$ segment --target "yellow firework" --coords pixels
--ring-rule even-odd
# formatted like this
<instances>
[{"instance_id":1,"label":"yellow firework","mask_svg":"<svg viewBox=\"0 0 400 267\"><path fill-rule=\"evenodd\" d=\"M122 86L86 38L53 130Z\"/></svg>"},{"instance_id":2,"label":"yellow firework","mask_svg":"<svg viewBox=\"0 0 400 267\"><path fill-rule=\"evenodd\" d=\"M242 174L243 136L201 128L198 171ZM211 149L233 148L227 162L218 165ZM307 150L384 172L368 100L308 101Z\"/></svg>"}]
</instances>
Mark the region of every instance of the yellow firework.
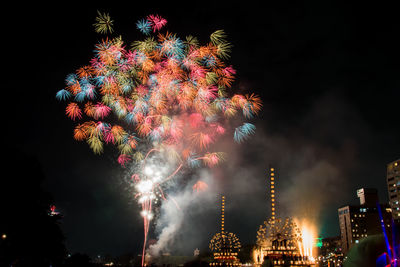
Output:
<instances>
[{"instance_id":1,"label":"yellow firework","mask_svg":"<svg viewBox=\"0 0 400 267\"><path fill-rule=\"evenodd\" d=\"M112 27L113 25L113 19L112 21L108 13L101 13L98 11L97 10L98 15L96 18L96 23L93 24L97 33L101 33L103 34L108 33L112 33L113 31Z\"/></svg>"}]
</instances>

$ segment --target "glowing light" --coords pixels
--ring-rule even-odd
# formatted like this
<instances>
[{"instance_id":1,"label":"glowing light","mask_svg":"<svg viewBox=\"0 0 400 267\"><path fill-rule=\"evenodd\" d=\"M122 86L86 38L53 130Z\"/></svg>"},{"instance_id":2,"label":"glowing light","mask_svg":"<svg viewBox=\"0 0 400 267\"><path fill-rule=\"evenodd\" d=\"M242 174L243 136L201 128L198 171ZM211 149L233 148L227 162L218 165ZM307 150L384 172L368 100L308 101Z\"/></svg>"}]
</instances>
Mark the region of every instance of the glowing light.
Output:
<instances>
[{"instance_id":1,"label":"glowing light","mask_svg":"<svg viewBox=\"0 0 400 267\"><path fill-rule=\"evenodd\" d=\"M151 168L153 167L147 166L143 169L145 170L143 171L145 175L150 176L154 173L153 169Z\"/></svg>"},{"instance_id":2,"label":"glowing light","mask_svg":"<svg viewBox=\"0 0 400 267\"><path fill-rule=\"evenodd\" d=\"M299 223L301 232L302 240L300 245L299 243L300 249L300 254L307 257L312 261L314 261L313 248L316 246L315 241L317 237L315 225L314 225L309 222L305 220L304 220Z\"/></svg>"},{"instance_id":3,"label":"glowing light","mask_svg":"<svg viewBox=\"0 0 400 267\"><path fill-rule=\"evenodd\" d=\"M152 192L153 186L153 181L149 180L142 180L144 181L140 181L136 186L137 189L139 193L148 193Z\"/></svg>"},{"instance_id":4,"label":"glowing light","mask_svg":"<svg viewBox=\"0 0 400 267\"><path fill-rule=\"evenodd\" d=\"M321 248L322 248L323 245L322 238L317 238L317 240L316 247Z\"/></svg>"}]
</instances>

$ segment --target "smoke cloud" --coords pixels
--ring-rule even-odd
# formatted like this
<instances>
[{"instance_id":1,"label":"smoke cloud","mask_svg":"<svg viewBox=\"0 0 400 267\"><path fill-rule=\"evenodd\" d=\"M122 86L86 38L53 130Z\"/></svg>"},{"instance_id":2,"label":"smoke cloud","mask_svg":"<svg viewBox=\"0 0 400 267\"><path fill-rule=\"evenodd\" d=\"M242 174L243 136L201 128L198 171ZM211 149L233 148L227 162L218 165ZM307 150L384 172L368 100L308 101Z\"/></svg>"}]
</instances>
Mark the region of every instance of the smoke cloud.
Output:
<instances>
[{"instance_id":1,"label":"smoke cloud","mask_svg":"<svg viewBox=\"0 0 400 267\"><path fill-rule=\"evenodd\" d=\"M205 169L203 169L197 173L191 175L189 180L184 188L174 193L170 193L166 200L162 203L160 211L160 216L156 222L155 226L157 235L157 240L155 244L150 245L147 251L148 256L151 261L165 253L174 253L186 255L193 253L195 248L202 247L207 240L205 230L208 227L204 224L202 228L199 223L207 213L214 212L218 205L216 205L216 185L210 172ZM203 191L194 191L193 186L197 181L201 181L207 184L208 188Z\"/></svg>"},{"instance_id":2,"label":"smoke cloud","mask_svg":"<svg viewBox=\"0 0 400 267\"><path fill-rule=\"evenodd\" d=\"M153 259L165 253L174 253L178 255L191 255L196 246L206 251L210 239L219 229L219 219L220 197L223 193L227 197L225 221L226 230L237 234L242 244L255 244L257 228L270 216L269 187L268 169L271 165L276 169L277 209L277 217L294 217L301 221L306 221L315 225L319 234L324 231L329 235L338 235L337 218L337 210L349 194L351 171L357 164L357 140L364 137L359 135L365 127L357 112L344 103L340 96L328 94L320 97L314 106L309 107L295 125L286 125L285 129L281 124L278 129L271 128L265 121L256 123L257 129L256 134L247 143L237 144L226 138L217 144L216 151L224 151L227 155L227 161L211 169L205 169L187 179L187 186L175 193L170 193L170 197L161 205L160 214L155 226L157 241L149 247L147 252ZM197 194L193 193L192 186L199 179L209 184L208 191ZM346 130L333 131L337 128Z\"/></svg>"}]
</instances>

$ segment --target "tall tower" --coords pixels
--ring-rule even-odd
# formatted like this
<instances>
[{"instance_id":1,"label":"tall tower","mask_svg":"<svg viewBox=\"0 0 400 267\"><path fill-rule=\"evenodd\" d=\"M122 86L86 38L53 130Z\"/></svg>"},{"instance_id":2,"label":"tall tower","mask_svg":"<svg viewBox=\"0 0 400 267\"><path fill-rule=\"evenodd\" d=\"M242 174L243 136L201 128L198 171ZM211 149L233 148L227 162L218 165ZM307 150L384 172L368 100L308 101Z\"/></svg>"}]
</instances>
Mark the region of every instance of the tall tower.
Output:
<instances>
[{"instance_id":1,"label":"tall tower","mask_svg":"<svg viewBox=\"0 0 400 267\"><path fill-rule=\"evenodd\" d=\"M225 204L225 196L222 196L221 203L221 233L224 233L224 226L225 222L224 218Z\"/></svg>"},{"instance_id":2,"label":"tall tower","mask_svg":"<svg viewBox=\"0 0 400 267\"><path fill-rule=\"evenodd\" d=\"M267 172L267 186L269 185L269 189L266 190L269 194L271 209L271 215L259 228L257 232L257 245L253 251L253 258L256 266L261 266L265 260L270 262L275 266L283 266L285 265L302 267L314 265L313 259L305 251L303 244L303 235L292 217L283 218L277 217L276 208L276 177L277 177L275 168L270 166Z\"/></svg>"},{"instance_id":3,"label":"tall tower","mask_svg":"<svg viewBox=\"0 0 400 267\"><path fill-rule=\"evenodd\" d=\"M275 197L275 169L272 167L269 168L270 185L270 189L271 207L271 216L272 224L275 224L276 214Z\"/></svg>"},{"instance_id":4,"label":"tall tower","mask_svg":"<svg viewBox=\"0 0 400 267\"><path fill-rule=\"evenodd\" d=\"M225 231L225 196L222 196L221 201L221 231L215 234L210 241L209 247L213 252L213 256L214 260L210 264L210 266L239 266L241 265L237 256L241 246L239 240L235 234Z\"/></svg>"}]
</instances>

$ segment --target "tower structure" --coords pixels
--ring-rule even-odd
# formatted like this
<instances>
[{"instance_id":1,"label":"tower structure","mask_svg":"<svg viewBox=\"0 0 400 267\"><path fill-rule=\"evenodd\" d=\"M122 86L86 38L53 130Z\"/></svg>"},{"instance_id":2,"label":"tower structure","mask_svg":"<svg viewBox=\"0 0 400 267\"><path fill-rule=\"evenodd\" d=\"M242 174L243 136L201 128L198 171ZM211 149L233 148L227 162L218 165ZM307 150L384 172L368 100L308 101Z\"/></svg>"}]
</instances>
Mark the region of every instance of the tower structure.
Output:
<instances>
[{"instance_id":1,"label":"tower structure","mask_svg":"<svg viewBox=\"0 0 400 267\"><path fill-rule=\"evenodd\" d=\"M276 217L275 210L276 210L275 205L275 169L272 167L270 167L270 171L269 175L270 179L270 189L271 207L271 218L273 225L275 222Z\"/></svg>"},{"instance_id":2,"label":"tower structure","mask_svg":"<svg viewBox=\"0 0 400 267\"><path fill-rule=\"evenodd\" d=\"M289 217L282 219L277 216L276 201L276 170L274 167L270 167L267 173L270 187L268 191L271 203L271 215L259 228L257 232L257 245L253 252L255 265L260 266L265 261L269 261L274 266L302 266L302 267L314 265L314 261L305 252L303 248L303 237L301 232L294 220Z\"/></svg>"},{"instance_id":3,"label":"tower structure","mask_svg":"<svg viewBox=\"0 0 400 267\"><path fill-rule=\"evenodd\" d=\"M221 201L221 217L220 232L215 234L212 238L209 245L210 248L213 252L213 262L210 263L210 266L240 266L240 262L237 256L241 246L238 237L233 233L225 231L225 196L222 196Z\"/></svg>"}]
</instances>

